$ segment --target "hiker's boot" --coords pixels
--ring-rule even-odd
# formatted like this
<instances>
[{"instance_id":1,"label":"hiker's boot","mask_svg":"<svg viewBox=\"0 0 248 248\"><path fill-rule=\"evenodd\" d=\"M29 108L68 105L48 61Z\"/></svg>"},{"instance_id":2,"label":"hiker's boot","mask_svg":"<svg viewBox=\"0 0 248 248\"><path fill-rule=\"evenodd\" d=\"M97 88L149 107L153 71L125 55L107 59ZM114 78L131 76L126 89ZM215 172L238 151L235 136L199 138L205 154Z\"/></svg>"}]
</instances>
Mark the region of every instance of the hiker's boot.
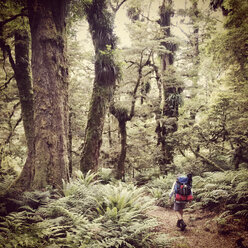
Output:
<instances>
[{"instance_id":1,"label":"hiker's boot","mask_svg":"<svg viewBox=\"0 0 248 248\"><path fill-rule=\"evenodd\" d=\"M181 220L180 225L181 232L182 231L184 231L186 227L187 226L183 220Z\"/></svg>"},{"instance_id":2,"label":"hiker's boot","mask_svg":"<svg viewBox=\"0 0 248 248\"><path fill-rule=\"evenodd\" d=\"M181 222L184 220L180 219L177 221L177 227L180 228L181 226Z\"/></svg>"}]
</instances>

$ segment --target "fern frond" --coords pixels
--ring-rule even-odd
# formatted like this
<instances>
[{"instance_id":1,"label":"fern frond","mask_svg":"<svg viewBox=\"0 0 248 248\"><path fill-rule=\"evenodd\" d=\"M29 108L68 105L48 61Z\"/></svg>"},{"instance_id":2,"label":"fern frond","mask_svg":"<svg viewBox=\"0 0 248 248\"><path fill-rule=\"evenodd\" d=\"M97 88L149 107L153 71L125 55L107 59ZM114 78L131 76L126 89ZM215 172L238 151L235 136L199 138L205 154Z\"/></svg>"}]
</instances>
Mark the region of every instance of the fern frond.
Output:
<instances>
[{"instance_id":1,"label":"fern frond","mask_svg":"<svg viewBox=\"0 0 248 248\"><path fill-rule=\"evenodd\" d=\"M247 218L248 220L248 211L246 208L245 210L238 211L233 215L243 218Z\"/></svg>"},{"instance_id":2,"label":"fern frond","mask_svg":"<svg viewBox=\"0 0 248 248\"><path fill-rule=\"evenodd\" d=\"M77 170L75 173L76 176L78 181L82 184L84 184L86 186L92 185L91 186L100 182L100 180L96 180L96 178L98 175L98 173L90 171L89 170L85 176L82 172L83 171Z\"/></svg>"}]
</instances>

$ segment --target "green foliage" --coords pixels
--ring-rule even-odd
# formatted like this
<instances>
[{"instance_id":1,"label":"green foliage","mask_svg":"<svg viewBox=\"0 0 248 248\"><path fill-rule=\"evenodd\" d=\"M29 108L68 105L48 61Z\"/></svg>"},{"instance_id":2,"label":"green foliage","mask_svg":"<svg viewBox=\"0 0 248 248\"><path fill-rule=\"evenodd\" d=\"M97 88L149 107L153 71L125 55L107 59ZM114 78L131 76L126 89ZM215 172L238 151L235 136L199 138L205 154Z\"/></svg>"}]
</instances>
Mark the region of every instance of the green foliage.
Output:
<instances>
[{"instance_id":1,"label":"green foliage","mask_svg":"<svg viewBox=\"0 0 248 248\"><path fill-rule=\"evenodd\" d=\"M146 212L153 206L154 201L146 195L144 188L138 188L135 186L122 183L116 186L108 184L104 185L97 183L93 183L90 179L85 185L85 176L82 180L76 180L71 183L69 193L64 197L55 200L49 192L27 192L23 198L23 202L27 204L20 208L18 212L14 212L2 218L0 222L0 246L9 247L43 248L48 247L85 247L89 248L98 247L116 247L127 248L131 247L135 248L150 247L156 244L169 243L165 236L163 239L155 238L155 234L151 231L157 224L155 220L147 217Z\"/></svg>"},{"instance_id":2,"label":"green foliage","mask_svg":"<svg viewBox=\"0 0 248 248\"><path fill-rule=\"evenodd\" d=\"M230 215L230 214L241 217L247 217L248 191L248 171L245 169L237 171L218 172L210 173L205 173L203 177L193 177L193 181L194 197L196 202L192 206L192 208L196 207L201 208L207 208L212 210L217 209L222 211L226 214Z\"/></svg>"},{"instance_id":3,"label":"green foliage","mask_svg":"<svg viewBox=\"0 0 248 248\"><path fill-rule=\"evenodd\" d=\"M109 184L104 187L104 191L102 193L102 197L98 201L98 210L99 214L104 216L106 215L110 217L114 221L122 223L127 223L133 219L135 219L143 212L147 210L151 207L153 202L151 199L148 201L144 194L145 193L143 188L137 188L136 186L130 185L128 187L124 184L120 183L117 187Z\"/></svg>"},{"instance_id":4,"label":"green foliage","mask_svg":"<svg viewBox=\"0 0 248 248\"><path fill-rule=\"evenodd\" d=\"M99 173L96 173L89 171L84 175L81 170L76 170L75 173L76 178L71 180L72 181L67 183L63 181L63 192L65 196L68 196L74 194L80 187L84 186L88 187L98 183L99 182L96 178L98 174Z\"/></svg>"},{"instance_id":5,"label":"green foliage","mask_svg":"<svg viewBox=\"0 0 248 248\"><path fill-rule=\"evenodd\" d=\"M69 22L72 26L72 23L82 19L85 15L86 15L85 10L91 6L92 2L92 0L83 0L81 1L73 0L71 1L70 2L69 20Z\"/></svg>"},{"instance_id":6,"label":"green foliage","mask_svg":"<svg viewBox=\"0 0 248 248\"><path fill-rule=\"evenodd\" d=\"M121 183L116 186L110 185L106 185L103 189L102 195L99 195L98 202L98 208L97 208L100 218L99 218L107 230L112 230L112 233L108 233L101 242L102 247L150 247L153 241L152 240L153 233L148 231L157 224L155 221L146 217L145 212L150 209L154 202L150 198L145 196L145 192L143 188L138 188L132 185L126 185Z\"/></svg>"},{"instance_id":7,"label":"green foliage","mask_svg":"<svg viewBox=\"0 0 248 248\"><path fill-rule=\"evenodd\" d=\"M86 186L92 185L98 183L98 182L99 181L95 180L97 176L97 173L89 171L84 175L82 172L82 171L79 170L75 172L75 173L80 184L84 184Z\"/></svg>"},{"instance_id":8,"label":"green foliage","mask_svg":"<svg viewBox=\"0 0 248 248\"><path fill-rule=\"evenodd\" d=\"M169 198L169 194L171 190L173 184L175 180L176 176L172 174L168 174L167 176L160 176L156 178L155 178L146 185L148 191L156 200L156 205L164 207L170 207L169 202L168 204Z\"/></svg>"},{"instance_id":9,"label":"green foliage","mask_svg":"<svg viewBox=\"0 0 248 248\"><path fill-rule=\"evenodd\" d=\"M99 174L99 178L101 182L101 183L106 184L111 182L114 181L113 170L109 168L100 168L102 169L98 172Z\"/></svg>"},{"instance_id":10,"label":"green foliage","mask_svg":"<svg viewBox=\"0 0 248 248\"><path fill-rule=\"evenodd\" d=\"M9 248L14 247L24 247L28 248L43 247L43 240L42 240L45 236L43 232L39 228L36 223L41 220L39 216L36 215L34 210L27 206L25 210L18 212L14 212L5 217L2 217L0 221L0 228L1 232L0 239L0 246Z\"/></svg>"}]
</instances>

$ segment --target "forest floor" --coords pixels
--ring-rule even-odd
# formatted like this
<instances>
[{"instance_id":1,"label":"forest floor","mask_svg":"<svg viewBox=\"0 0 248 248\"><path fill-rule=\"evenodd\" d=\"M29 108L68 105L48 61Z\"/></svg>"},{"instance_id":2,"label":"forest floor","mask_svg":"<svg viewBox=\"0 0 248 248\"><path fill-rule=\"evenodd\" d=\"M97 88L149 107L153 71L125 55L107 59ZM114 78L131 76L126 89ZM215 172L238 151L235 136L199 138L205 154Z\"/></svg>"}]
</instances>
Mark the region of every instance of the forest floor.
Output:
<instances>
[{"instance_id":1,"label":"forest floor","mask_svg":"<svg viewBox=\"0 0 248 248\"><path fill-rule=\"evenodd\" d=\"M177 218L175 213L173 210L167 209L160 207L155 207L155 209L149 212L149 215L157 218L159 225L155 231L167 234L172 240L172 248L239 248L248 247L248 232L242 229L238 226L233 226L231 232L229 229L225 234L225 230L222 230L224 234L220 234L220 229L218 229L217 224L215 220L216 215L210 212L206 212L198 211L191 213L184 213L184 220L187 225L186 229L183 231L176 227ZM240 238L244 238L243 245L245 246L237 246L236 241Z\"/></svg>"}]
</instances>

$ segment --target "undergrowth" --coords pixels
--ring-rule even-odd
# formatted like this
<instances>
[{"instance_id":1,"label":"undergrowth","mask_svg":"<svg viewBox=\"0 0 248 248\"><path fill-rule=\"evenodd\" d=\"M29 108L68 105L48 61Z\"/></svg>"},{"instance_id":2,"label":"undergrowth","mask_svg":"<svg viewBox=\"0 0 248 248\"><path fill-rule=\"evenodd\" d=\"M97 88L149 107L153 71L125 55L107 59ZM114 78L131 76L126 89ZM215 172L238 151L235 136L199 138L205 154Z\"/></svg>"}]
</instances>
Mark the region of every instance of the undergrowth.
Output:
<instances>
[{"instance_id":1,"label":"undergrowth","mask_svg":"<svg viewBox=\"0 0 248 248\"><path fill-rule=\"evenodd\" d=\"M168 195L175 179L174 175L161 176L154 179L144 186L139 187L129 183L102 183L96 179L98 174L90 173L83 175L78 171L77 178L68 183L64 183L64 197L55 197L51 191L41 192L27 192L23 195L18 212L13 212L0 219L0 247L10 248L15 247L36 248L94 248L127 248L170 247L170 239L166 236L156 232L157 221L146 214L153 206L158 205L168 207ZM245 168L238 171L209 172L202 175L193 177L193 188L194 200L189 206L192 210L199 209L206 209L218 212L217 224L223 234L228 232L227 225L238 223L248 218L248 172Z\"/></svg>"},{"instance_id":2,"label":"undergrowth","mask_svg":"<svg viewBox=\"0 0 248 248\"><path fill-rule=\"evenodd\" d=\"M84 248L82 247L107 248L131 248L162 247L163 244L168 244L169 240L165 237L158 238L152 230L157 224L155 219L148 217L146 213L154 204L154 200L150 197L148 197L144 188L124 183L115 184L102 184L98 181L94 180L95 174L90 173L85 176L77 172L77 178L68 184L64 183L64 196L54 200L49 192L27 192L23 197L23 205L17 212L13 212L6 216L1 218L0 223L0 247L13 248L11 247L40 248L58 247L69 248Z\"/></svg>"},{"instance_id":3,"label":"undergrowth","mask_svg":"<svg viewBox=\"0 0 248 248\"><path fill-rule=\"evenodd\" d=\"M209 172L204 174L203 177L194 177L193 182L194 193L195 203L190 207L195 208L202 208L222 212L226 215L233 215L240 218L248 218L248 172L246 169L242 169L238 171L214 172Z\"/></svg>"}]
</instances>

